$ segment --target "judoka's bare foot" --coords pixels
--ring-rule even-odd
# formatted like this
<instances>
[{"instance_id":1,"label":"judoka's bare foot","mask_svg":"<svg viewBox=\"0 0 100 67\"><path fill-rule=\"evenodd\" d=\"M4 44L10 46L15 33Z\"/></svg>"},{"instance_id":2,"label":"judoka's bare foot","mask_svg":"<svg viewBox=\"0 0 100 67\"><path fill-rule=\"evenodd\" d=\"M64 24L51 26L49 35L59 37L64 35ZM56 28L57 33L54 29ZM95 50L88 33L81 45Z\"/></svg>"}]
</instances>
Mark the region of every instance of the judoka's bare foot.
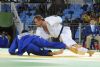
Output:
<instances>
[{"instance_id":1,"label":"judoka's bare foot","mask_svg":"<svg viewBox=\"0 0 100 67\"><path fill-rule=\"evenodd\" d=\"M49 55L55 55L62 54L64 50L65 49L60 49L59 51L49 52Z\"/></svg>"}]
</instances>

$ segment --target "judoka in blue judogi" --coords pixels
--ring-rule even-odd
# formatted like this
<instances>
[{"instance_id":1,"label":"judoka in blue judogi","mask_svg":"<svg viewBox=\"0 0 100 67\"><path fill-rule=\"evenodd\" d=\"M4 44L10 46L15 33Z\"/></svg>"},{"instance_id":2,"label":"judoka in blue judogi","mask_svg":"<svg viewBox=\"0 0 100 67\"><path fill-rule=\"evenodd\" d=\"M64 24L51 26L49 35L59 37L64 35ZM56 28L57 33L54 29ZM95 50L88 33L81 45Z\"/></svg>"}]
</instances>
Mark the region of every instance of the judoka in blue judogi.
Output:
<instances>
[{"instance_id":1,"label":"judoka in blue judogi","mask_svg":"<svg viewBox=\"0 0 100 67\"><path fill-rule=\"evenodd\" d=\"M5 32L2 32L0 35L0 47L3 48L7 48L9 44L9 40L7 36L6 34L5 36Z\"/></svg>"},{"instance_id":2,"label":"judoka in blue judogi","mask_svg":"<svg viewBox=\"0 0 100 67\"><path fill-rule=\"evenodd\" d=\"M55 54L57 53L54 53L50 50L43 50L42 48L46 47L51 48L65 49L66 48L65 44L59 42L55 43L57 42L47 42L49 41L42 39L44 38L39 37L39 36L27 34L23 33L25 34L21 34L21 36L19 35L16 37L12 43L10 48L9 49L9 53L13 55L23 55L24 52L28 52L28 54L31 53L37 55L45 56L49 56ZM18 48L18 51L15 50ZM59 55L59 52L58 53Z\"/></svg>"}]
</instances>

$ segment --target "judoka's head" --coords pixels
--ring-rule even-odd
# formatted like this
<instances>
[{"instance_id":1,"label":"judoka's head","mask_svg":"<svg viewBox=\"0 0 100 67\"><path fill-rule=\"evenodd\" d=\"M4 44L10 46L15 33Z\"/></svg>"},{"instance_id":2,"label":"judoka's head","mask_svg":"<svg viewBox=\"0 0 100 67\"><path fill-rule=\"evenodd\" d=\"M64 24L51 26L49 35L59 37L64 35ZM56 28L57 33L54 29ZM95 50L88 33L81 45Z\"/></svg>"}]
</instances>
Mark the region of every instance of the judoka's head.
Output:
<instances>
[{"instance_id":1,"label":"judoka's head","mask_svg":"<svg viewBox=\"0 0 100 67\"><path fill-rule=\"evenodd\" d=\"M34 21L37 26L40 27L43 25L44 19L41 15L37 15L34 17Z\"/></svg>"}]
</instances>

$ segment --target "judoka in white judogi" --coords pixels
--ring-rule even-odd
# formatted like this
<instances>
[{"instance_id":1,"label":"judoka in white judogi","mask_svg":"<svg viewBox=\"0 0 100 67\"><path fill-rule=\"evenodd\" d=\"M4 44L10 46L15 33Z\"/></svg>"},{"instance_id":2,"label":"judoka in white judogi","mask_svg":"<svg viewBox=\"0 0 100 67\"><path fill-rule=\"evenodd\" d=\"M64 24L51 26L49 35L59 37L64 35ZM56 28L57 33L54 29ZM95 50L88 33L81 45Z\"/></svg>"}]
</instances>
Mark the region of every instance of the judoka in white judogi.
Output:
<instances>
[{"instance_id":1,"label":"judoka in white judogi","mask_svg":"<svg viewBox=\"0 0 100 67\"><path fill-rule=\"evenodd\" d=\"M57 38L59 34L62 27L62 24L61 26L62 21L61 17L57 16L52 16L45 18L45 20L47 23L46 22L47 26L48 30L49 30L50 34L48 34L44 31L42 27L38 27L36 31L36 35L40 36L45 39L48 39L49 37L53 37ZM71 45L76 44L76 42L72 39L72 35L71 32L70 27L66 26L64 26L63 30L60 36L60 38L61 42L65 43L68 47L73 46Z\"/></svg>"},{"instance_id":2,"label":"judoka in white judogi","mask_svg":"<svg viewBox=\"0 0 100 67\"><path fill-rule=\"evenodd\" d=\"M62 27L61 22L62 24L62 18L59 16L54 16L56 15L47 17L44 19L42 16L38 15L34 17L35 25L36 23L37 27L36 34L34 35L37 35L45 39L47 39L51 37L53 37L57 38L59 34ZM59 39L60 39L60 41L64 43L65 45L66 43L66 47L70 49L72 52L77 53L78 51L85 52L83 53L88 52L90 56L91 55L95 52L90 51L87 49L79 45L72 39L72 36L70 28L71 27L65 26L64 27Z\"/></svg>"}]
</instances>

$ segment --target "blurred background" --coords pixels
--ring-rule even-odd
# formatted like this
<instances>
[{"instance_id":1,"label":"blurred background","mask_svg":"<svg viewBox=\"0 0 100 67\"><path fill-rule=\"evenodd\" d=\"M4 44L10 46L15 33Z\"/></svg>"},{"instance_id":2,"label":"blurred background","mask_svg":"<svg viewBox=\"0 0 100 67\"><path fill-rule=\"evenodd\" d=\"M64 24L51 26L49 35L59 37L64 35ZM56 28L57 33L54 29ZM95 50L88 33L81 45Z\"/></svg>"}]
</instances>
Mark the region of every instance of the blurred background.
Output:
<instances>
[{"instance_id":1,"label":"blurred background","mask_svg":"<svg viewBox=\"0 0 100 67\"><path fill-rule=\"evenodd\" d=\"M82 33L84 29L85 26L88 25L91 19L92 18L94 17L97 23L95 24L99 26L100 26L100 0L0 0L0 47L3 48L9 48L14 38L17 34L20 34L23 29L30 31L33 31L33 33L36 29L36 25L34 23L33 19L35 15L39 15L39 14L43 16L44 17L50 16L53 15L57 15L61 16L61 17L63 20L62 24L66 26L70 26L72 32L72 36L74 40L78 43L82 44L82 46L86 47L85 40L86 42L86 36ZM92 46L91 49L97 49L97 50L99 49L98 46ZM100 30L99 32L100 35ZM100 27L98 28L100 29ZM5 39L2 39L3 38Z\"/></svg>"}]
</instances>

